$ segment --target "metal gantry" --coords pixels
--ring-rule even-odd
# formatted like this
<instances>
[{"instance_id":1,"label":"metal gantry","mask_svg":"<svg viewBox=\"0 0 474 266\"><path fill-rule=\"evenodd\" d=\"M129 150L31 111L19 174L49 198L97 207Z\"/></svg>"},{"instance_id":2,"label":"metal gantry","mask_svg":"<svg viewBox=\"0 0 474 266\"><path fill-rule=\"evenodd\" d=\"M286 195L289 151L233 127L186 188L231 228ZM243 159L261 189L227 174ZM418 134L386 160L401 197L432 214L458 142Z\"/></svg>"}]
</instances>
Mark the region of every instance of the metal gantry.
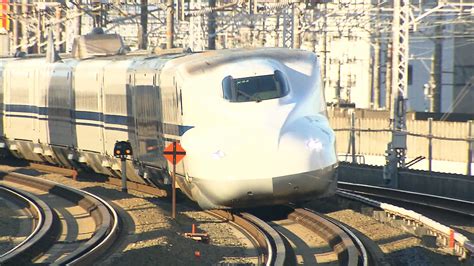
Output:
<instances>
[{"instance_id":1,"label":"metal gantry","mask_svg":"<svg viewBox=\"0 0 474 266\"><path fill-rule=\"evenodd\" d=\"M384 178L388 184L397 187L398 167L405 167L406 151L407 147L406 118L406 99L408 91L408 53L409 47L410 7L409 0L394 0L393 14L392 47L392 68L391 83L393 96L392 98L394 103L391 117L392 127L392 139L387 148L386 155L386 164L384 170Z\"/></svg>"}]
</instances>

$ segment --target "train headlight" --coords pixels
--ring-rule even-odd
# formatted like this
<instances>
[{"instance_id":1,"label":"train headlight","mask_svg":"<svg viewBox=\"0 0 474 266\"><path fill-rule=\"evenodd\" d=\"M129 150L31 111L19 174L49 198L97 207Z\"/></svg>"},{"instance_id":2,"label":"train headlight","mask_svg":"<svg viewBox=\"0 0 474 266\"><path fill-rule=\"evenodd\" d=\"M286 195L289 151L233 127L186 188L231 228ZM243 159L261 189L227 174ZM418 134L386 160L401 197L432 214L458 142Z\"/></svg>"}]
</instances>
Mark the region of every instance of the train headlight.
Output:
<instances>
[{"instance_id":1,"label":"train headlight","mask_svg":"<svg viewBox=\"0 0 474 266\"><path fill-rule=\"evenodd\" d=\"M225 153L221 150L217 150L216 152L212 153L211 157L216 160L223 159L221 158L225 157Z\"/></svg>"},{"instance_id":2,"label":"train headlight","mask_svg":"<svg viewBox=\"0 0 474 266\"><path fill-rule=\"evenodd\" d=\"M312 139L307 140L305 144L306 148L312 151L320 152L323 148L323 144L322 143L319 139L315 139L311 138Z\"/></svg>"}]
</instances>

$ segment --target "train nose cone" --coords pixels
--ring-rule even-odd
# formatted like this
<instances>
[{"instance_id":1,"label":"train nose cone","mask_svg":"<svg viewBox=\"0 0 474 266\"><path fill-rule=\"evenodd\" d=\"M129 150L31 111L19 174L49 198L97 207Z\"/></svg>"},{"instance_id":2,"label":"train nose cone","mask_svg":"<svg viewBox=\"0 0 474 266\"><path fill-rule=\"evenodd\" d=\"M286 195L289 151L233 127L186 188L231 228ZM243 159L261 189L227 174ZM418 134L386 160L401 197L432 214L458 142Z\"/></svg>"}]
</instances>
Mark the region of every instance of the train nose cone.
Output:
<instances>
[{"instance_id":1,"label":"train nose cone","mask_svg":"<svg viewBox=\"0 0 474 266\"><path fill-rule=\"evenodd\" d=\"M270 127L257 129L231 127L214 131L220 133L205 141L189 143L185 142L187 153L186 167L190 170L189 175L193 177L190 186L194 197L203 208L242 207L283 203L300 198L314 197L325 193L334 180L334 166L336 159L334 148L334 137L325 119L302 117L286 124L279 128ZM200 135L196 129L193 134L193 140Z\"/></svg>"}]
</instances>

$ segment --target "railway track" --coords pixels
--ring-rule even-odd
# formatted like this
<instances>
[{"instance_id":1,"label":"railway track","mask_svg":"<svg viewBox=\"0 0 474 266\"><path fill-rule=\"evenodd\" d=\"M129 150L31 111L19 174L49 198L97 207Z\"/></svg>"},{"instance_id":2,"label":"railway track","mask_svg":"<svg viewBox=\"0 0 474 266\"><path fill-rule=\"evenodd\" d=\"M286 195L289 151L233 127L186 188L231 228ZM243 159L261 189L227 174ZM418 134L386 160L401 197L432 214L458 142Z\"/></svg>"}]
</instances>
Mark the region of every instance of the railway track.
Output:
<instances>
[{"instance_id":1,"label":"railway track","mask_svg":"<svg viewBox=\"0 0 474 266\"><path fill-rule=\"evenodd\" d=\"M309 209L299 208L287 207L274 211L269 214L263 214L265 221L284 238L286 252L285 265L328 263L330 265L368 265L369 261L369 257L364 245L358 238L358 237L342 224L324 215Z\"/></svg>"},{"instance_id":2,"label":"railway track","mask_svg":"<svg viewBox=\"0 0 474 266\"><path fill-rule=\"evenodd\" d=\"M330 218L308 209L293 209L283 222L267 222L250 213L242 213L232 214L228 212L215 210L210 212L235 223L241 227L255 239L255 245L258 249L260 254L258 262L258 265L292 265L304 263L308 264L317 263L313 258L319 256L319 262L331 262L341 265L368 265L369 259L367 252L362 242L350 230L340 223ZM296 257L301 255L301 248L296 245L294 239L289 244L289 236L288 232L292 230L287 225L296 223L305 228L305 233L316 234L324 240L329 248L325 254L311 254L313 260L304 261ZM306 244L304 240L304 236L298 236L302 239L300 243Z\"/></svg>"},{"instance_id":3,"label":"railway track","mask_svg":"<svg viewBox=\"0 0 474 266\"><path fill-rule=\"evenodd\" d=\"M474 243L465 236L454 229L441 224L416 212L402 208L389 204L376 201L374 198L387 200L395 202L399 205L421 206L423 208L438 210L466 217L471 220L474 216L474 203L466 201L407 191L366 185L342 182L338 182L338 195L349 199L358 201L376 208L383 210L386 214L381 216L383 221L387 221L392 220L404 223L403 229L417 236L430 235L435 237L438 244L449 249L463 260L471 258L474 254Z\"/></svg>"},{"instance_id":4,"label":"railway track","mask_svg":"<svg viewBox=\"0 0 474 266\"><path fill-rule=\"evenodd\" d=\"M265 224L265 222L248 221L248 222L258 229L245 230L255 241L254 245L259 252L258 264L276 265L280 265L297 262L298 247L294 250L285 237L282 238L283 233L279 231L275 233L275 229L274 224L270 223L273 228L273 232L271 233L266 232L265 226L258 226L257 224L261 223ZM361 255L365 252L356 246L364 246L367 239L363 241L353 239L352 241L355 247L355 253L352 248L350 248L351 252L346 251L340 252L331 247L331 249L319 255L330 261L329 263L339 264L341 260L343 263L349 260L345 256L339 257L335 254L358 254L356 260L351 258L351 263L355 260L357 265L373 265L373 262L378 260L370 257L372 257L373 249L369 248L367 255ZM455 233L456 245L456 253L460 256L464 258L470 254L469 248L470 242L465 239L464 240L462 235ZM245 214L234 215L233 217L225 219L232 221L240 219L240 218L245 219ZM144 193L155 195L162 197L164 192L160 191L156 194L149 190L145 190ZM431 233L440 235L446 242L446 235L434 230ZM350 239L352 237L349 229L339 229L347 234ZM141 191L139 186L128 187L134 190ZM250 233L251 230L260 231L257 235ZM388 212L387 216L398 216L392 212ZM42 169L43 171L56 172L55 170L49 169ZM335 245L336 249L340 248L342 244L340 245ZM341 190L338 194L348 192ZM318 254L314 254L317 261L318 259ZM279 248L275 248L276 244L274 243L278 243ZM72 171L65 169L61 169L61 171ZM279 240L273 240L278 238L283 239L283 241ZM240 227L245 228L246 226L239 225ZM272 237L273 234L279 237ZM66 172L61 174L68 175ZM386 192L384 196L388 196ZM310 212L312 210L304 210ZM401 219L409 219L405 217ZM291 223L295 223L292 219ZM359 245L361 241L363 245ZM280 254L276 256L276 258L274 254ZM71 173L69 176L73 176Z\"/></svg>"},{"instance_id":5,"label":"railway track","mask_svg":"<svg viewBox=\"0 0 474 266\"><path fill-rule=\"evenodd\" d=\"M330 249L327 256L333 255L333 259L339 264L344 265L368 265L368 256L363 244L352 232L343 225L332 219L307 209L295 209L287 218L309 229L310 234L316 234L325 240ZM252 241L259 254L257 260L259 265L284 265L293 264L297 262L296 254L294 248L282 236L283 234L277 230L270 224L249 213L231 213L224 211L215 210L207 212L213 215L229 221L243 229ZM58 170L53 166L49 166L32 164L33 168L62 174L72 176L76 174L73 170L59 168ZM144 188L132 184L129 188L161 197L163 196L163 191L157 190L150 190L148 187ZM120 185L115 179L111 178L108 182L109 184Z\"/></svg>"},{"instance_id":6,"label":"railway track","mask_svg":"<svg viewBox=\"0 0 474 266\"><path fill-rule=\"evenodd\" d=\"M4 199L14 203L18 209L23 208L30 214L30 221L27 226L24 221L19 227L23 227L23 231L30 231L26 236L22 237L21 234L17 236L22 238L23 240L17 244L13 244L13 247L0 254L0 264L6 264L7 262L26 263L42 252L41 245L49 245L55 240L47 235L54 235L53 220L53 213L50 207L43 201L32 194L22 191L16 190L15 188L3 185L0 185L0 193ZM31 228L31 230L25 229L27 228Z\"/></svg>"},{"instance_id":7,"label":"railway track","mask_svg":"<svg viewBox=\"0 0 474 266\"><path fill-rule=\"evenodd\" d=\"M257 265L284 265L286 258L286 249L282 238L273 228L263 221L250 213L231 213L227 211L217 210L209 210L208 213L230 221L239 227L250 236L254 245L257 249L259 254Z\"/></svg>"},{"instance_id":8,"label":"railway track","mask_svg":"<svg viewBox=\"0 0 474 266\"><path fill-rule=\"evenodd\" d=\"M254 216L248 213L244 213L234 214L226 211L218 210L214 210L210 211L205 211L210 215L230 223L241 232L244 236L248 238L255 248L257 254L255 261L256 264L261 265L283 265L284 257L285 254L283 242L279 234L268 225ZM49 165L30 163L28 168L67 176L75 178L77 173L73 170ZM163 191L158 189L133 183L134 182L127 182L130 190L142 192L159 197L166 195ZM121 185L120 180L112 178L108 179L102 180L109 184L117 186ZM23 170L27 168L22 168Z\"/></svg>"},{"instance_id":9,"label":"railway track","mask_svg":"<svg viewBox=\"0 0 474 266\"><path fill-rule=\"evenodd\" d=\"M342 191L352 192L370 197L374 197L382 199L394 200L398 202L413 204L421 206L450 212L474 218L474 202L465 201L457 199L444 197L433 195L389 188L344 182L338 182L338 188Z\"/></svg>"},{"instance_id":10,"label":"railway track","mask_svg":"<svg viewBox=\"0 0 474 266\"><path fill-rule=\"evenodd\" d=\"M90 264L113 244L118 234L118 216L114 209L105 201L87 192L67 187L60 184L26 175L12 172L8 173L1 172L0 184L14 186L17 192L26 195L34 194L29 196L30 204L37 206L38 212L35 233L21 244L1 257L0 264L12 265L38 263L45 264L68 264L72 265L81 264Z\"/></svg>"}]
</instances>

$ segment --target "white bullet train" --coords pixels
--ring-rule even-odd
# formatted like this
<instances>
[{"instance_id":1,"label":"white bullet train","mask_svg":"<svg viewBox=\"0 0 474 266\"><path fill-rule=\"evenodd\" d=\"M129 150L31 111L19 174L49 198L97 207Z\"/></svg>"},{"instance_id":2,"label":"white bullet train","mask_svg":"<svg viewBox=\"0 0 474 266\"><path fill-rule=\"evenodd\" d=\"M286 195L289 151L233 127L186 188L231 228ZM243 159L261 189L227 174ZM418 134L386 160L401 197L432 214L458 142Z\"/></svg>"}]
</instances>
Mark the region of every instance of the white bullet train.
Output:
<instances>
[{"instance_id":1,"label":"white bullet train","mask_svg":"<svg viewBox=\"0 0 474 266\"><path fill-rule=\"evenodd\" d=\"M99 56L85 59L67 58L54 62L41 58L0 58L0 147L7 149L15 156L29 160L86 169L112 176L120 177L120 161L113 157L113 148L116 141L130 140L135 154L128 162L127 176L132 181L158 186L170 185L171 166L162 155L163 150L172 140L178 140L187 152L186 158L177 166L177 179L180 189L204 209L215 208L225 209L298 202L334 194L336 187L335 169L337 165L334 143L335 136L328 122L320 75L320 69L316 55L307 51L276 48L219 50L199 53L184 53L160 55L127 55Z\"/></svg>"}]
</instances>

